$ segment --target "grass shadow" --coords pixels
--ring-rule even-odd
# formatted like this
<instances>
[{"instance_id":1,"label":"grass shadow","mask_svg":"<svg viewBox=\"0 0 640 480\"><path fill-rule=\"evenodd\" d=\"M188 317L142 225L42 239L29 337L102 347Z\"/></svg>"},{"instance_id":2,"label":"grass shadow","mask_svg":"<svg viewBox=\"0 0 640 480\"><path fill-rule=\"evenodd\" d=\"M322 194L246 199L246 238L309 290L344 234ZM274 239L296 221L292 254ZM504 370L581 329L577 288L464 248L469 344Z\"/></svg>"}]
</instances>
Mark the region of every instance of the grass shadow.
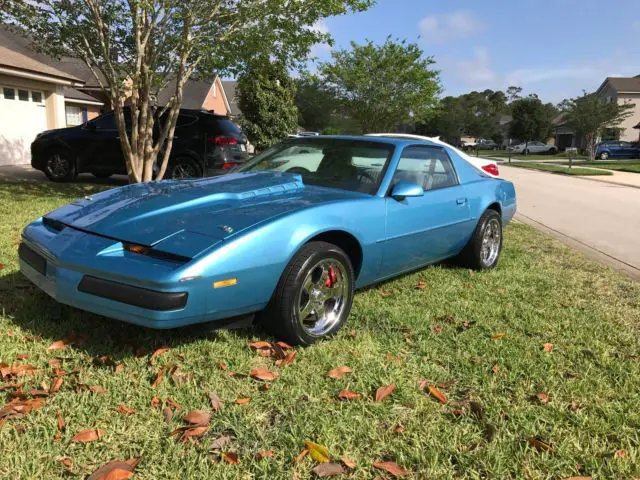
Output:
<instances>
[{"instance_id":1,"label":"grass shadow","mask_svg":"<svg viewBox=\"0 0 640 480\"><path fill-rule=\"evenodd\" d=\"M86 337L86 341L73 347L92 357L109 356L113 361L117 362L130 358L139 347L143 347L149 352L161 346L173 348L207 339L218 341L225 341L219 333L219 328L227 326L225 322L209 322L168 330L157 330L126 323L74 308L57 302L33 284L18 271L0 277L0 308L6 317L29 336L39 338L48 343L76 336ZM266 336L255 326L234 329L231 335L248 339L258 336Z\"/></svg>"}]
</instances>

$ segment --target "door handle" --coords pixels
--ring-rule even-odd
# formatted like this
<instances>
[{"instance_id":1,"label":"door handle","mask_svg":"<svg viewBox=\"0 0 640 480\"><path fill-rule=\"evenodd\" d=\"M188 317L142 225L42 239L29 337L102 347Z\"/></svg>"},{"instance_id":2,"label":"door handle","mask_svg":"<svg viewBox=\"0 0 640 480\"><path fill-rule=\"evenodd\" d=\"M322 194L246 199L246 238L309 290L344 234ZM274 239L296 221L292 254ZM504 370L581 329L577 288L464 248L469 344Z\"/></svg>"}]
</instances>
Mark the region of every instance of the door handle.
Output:
<instances>
[{"instance_id":1,"label":"door handle","mask_svg":"<svg viewBox=\"0 0 640 480\"><path fill-rule=\"evenodd\" d=\"M457 205L464 205L466 203L467 199L468 198L458 198L456 201Z\"/></svg>"}]
</instances>

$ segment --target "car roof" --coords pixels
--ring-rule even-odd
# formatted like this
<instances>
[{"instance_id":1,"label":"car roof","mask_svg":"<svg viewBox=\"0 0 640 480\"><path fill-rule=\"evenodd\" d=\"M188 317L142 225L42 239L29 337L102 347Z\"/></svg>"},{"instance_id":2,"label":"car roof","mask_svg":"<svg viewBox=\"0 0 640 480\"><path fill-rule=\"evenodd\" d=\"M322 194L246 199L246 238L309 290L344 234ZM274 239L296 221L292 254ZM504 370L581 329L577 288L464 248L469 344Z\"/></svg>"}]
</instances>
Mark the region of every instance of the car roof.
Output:
<instances>
[{"instance_id":1,"label":"car roof","mask_svg":"<svg viewBox=\"0 0 640 480\"><path fill-rule=\"evenodd\" d=\"M443 145L438 144L431 141L418 139L402 138L378 136L366 136L362 135L358 136L342 135L319 135L317 136L300 137L295 140L314 141L319 141L323 139L334 139L358 141L387 144L398 146L412 145L421 144L443 148Z\"/></svg>"}]
</instances>

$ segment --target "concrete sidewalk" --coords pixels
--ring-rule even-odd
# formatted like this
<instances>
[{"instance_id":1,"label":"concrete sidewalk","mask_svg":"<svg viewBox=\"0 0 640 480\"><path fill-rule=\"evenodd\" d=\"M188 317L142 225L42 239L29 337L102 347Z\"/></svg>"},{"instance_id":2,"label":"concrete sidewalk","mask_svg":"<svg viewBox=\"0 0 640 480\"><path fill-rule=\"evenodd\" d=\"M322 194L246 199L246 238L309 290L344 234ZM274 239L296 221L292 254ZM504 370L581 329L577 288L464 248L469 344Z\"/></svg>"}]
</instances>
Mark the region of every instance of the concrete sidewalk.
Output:
<instances>
[{"instance_id":1,"label":"concrete sidewalk","mask_svg":"<svg viewBox=\"0 0 640 480\"><path fill-rule=\"evenodd\" d=\"M640 188L640 173L625 172L592 167L583 163L585 162L578 162L573 165L574 167L595 170L603 170L611 173L611 175L589 176L575 176L575 178L580 178L595 181L631 187ZM566 165L561 165L557 163L557 160L549 160L531 161L513 160L511 164L524 163L541 163L566 167ZM508 160L503 159L502 161L499 161L499 167L504 166L509 166ZM487 158L490 160L498 160L495 158Z\"/></svg>"}]
</instances>

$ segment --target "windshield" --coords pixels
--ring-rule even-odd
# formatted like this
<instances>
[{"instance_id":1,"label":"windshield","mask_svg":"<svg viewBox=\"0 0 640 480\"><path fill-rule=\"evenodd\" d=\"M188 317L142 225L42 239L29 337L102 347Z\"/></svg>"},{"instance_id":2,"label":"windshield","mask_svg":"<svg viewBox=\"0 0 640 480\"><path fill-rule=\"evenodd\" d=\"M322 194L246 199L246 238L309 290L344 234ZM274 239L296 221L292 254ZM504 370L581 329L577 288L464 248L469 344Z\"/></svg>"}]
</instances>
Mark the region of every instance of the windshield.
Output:
<instances>
[{"instance_id":1,"label":"windshield","mask_svg":"<svg viewBox=\"0 0 640 480\"><path fill-rule=\"evenodd\" d=\"M301 174L305 184L315 185L372 194L376 193L394 149L393 145L368 141L330 138L300 138L285 141L272 147L256 157L236 171L275 171Z\"/></svg>"}]
</instances>

